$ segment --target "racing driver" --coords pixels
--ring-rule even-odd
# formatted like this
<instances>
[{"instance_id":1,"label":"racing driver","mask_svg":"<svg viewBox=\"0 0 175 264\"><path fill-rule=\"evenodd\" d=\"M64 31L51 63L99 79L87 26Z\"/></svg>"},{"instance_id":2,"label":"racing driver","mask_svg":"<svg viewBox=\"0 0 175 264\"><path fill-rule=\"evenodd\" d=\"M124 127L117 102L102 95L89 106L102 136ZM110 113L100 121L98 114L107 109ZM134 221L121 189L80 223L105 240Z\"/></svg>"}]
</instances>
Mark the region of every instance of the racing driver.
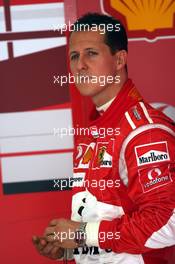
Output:
<instances>
[{"instance_id":1,"label":"racing driver","mask_svg":"<svg viewBox=\"0 0 175 264\"><path fill-rule=\"evenodd\" d=\"M84 134L76 137L76 146L74 156L74 174L73 183L72 214L71 219L58 219L52 220L46 229L43 237L34 237L33 241L40 253L52 259L60 259L67 250L73 250L75 262L79 264L101 264L168 264L175 244L175 125L173 121L144 101L131 79L128 78L127 63L128 42L125 30L121 22L112 17L95 13L88 13L75 22L76 29L70 34L69 45L69 52L70 66L73 76L80 77L74 82L81 95L91 97L95 107L90 117L90 124ZM77 81L81 78L85 78L83 82ZM106 32L102 34L102 27ZM86 27L77 27L84 24Z\"/></svg>"}]
</instances>

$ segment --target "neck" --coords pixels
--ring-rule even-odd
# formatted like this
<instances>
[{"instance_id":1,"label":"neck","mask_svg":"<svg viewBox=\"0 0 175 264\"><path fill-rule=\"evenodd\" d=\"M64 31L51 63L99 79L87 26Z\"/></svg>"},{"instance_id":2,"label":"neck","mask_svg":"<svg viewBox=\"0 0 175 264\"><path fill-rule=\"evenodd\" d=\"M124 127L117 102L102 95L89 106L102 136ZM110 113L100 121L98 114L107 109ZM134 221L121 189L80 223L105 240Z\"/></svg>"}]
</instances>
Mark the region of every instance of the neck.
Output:
<instances>
[{"instance_id":1,"label":"neck","mask_svg":"<svg viewBox=\"0 0 175 264\"><path fill-rule=\"evenodd\" d=\"M120 75L120 81L117 85L117 83L113 83L107 87L99 93L95 95L92 99L93 103L97 106L95 107L99 107L103 105L115 97L116 97L119 92L124 84L127 80L128 78L127 74L123 74L125 75Z\"/></svg>"}]
</instances>

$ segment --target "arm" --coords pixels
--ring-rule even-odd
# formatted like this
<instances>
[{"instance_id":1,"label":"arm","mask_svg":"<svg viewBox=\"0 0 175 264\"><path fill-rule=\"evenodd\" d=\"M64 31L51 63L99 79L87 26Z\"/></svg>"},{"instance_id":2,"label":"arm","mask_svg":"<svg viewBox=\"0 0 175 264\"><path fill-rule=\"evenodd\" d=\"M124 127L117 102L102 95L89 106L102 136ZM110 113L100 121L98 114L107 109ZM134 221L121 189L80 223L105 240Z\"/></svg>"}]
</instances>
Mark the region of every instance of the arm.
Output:
<instances>
[{"instance_id":1,"label":"arm","mask_svg":"<svg viewBox=\"0 0 175 264\"><path fill-rule=\"evenodd\" d=\"M175 197L174 193L175 187L175 137L159 129L153 129L140 134L131 140L127 146L123 155L126 164L126 168L123 168L126 174L125 180L128 190L128 195L136 205L138 209L130 215L125 214L120 218L110 221L102 221L98 223L88 223L86 228L87 232L87 242L88 246L99 246L103 249L111 248L115 252L123 252L135 254L139 254L149 251L154 248L161 248L170 246L175 244ZM120 239L115 238L118 231L120 235ZM155 156L161 155L157 161ZM93 232L96 236L91 237Z\"/></svg>"}]
</instances>

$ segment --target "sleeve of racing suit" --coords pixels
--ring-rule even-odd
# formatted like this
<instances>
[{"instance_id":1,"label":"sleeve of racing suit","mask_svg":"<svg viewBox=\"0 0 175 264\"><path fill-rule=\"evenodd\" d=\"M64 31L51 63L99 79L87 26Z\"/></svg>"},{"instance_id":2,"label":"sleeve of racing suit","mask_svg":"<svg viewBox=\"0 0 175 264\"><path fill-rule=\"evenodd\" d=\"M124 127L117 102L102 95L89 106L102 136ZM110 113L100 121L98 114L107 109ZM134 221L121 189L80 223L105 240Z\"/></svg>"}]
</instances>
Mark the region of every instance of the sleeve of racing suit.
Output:
<instances>
[{"instance_id":1,"label":"sleeve of racing suit","mask_svg":"<svg viewBox=\"0 0 175 264\"><path fill-rule=\"evenodd\" d=\"M151 129L138 135L129 141L123 153L121 153L120 159L124 159L125 166L121 172L121 178L124 177L124 181L127 186L128 194L131 199L136 205L138 209L130 215L125 214L120 218L115 219L111 221L102 221L98 223L88 223L87 230L91 230L96 227L98 230L98 238L92 240L95 246L98 245L103 249L109 248L118 253L123 252L134 254L140 254L151 250L151 249L168 247L175 244L175 197L174 193L175 187L175 137L167 132L160 129ZM99 234L103 234L103 239L100 239L101 235ZM88 240L90 244L92 242Z\"/></svg>"}]
</instances>

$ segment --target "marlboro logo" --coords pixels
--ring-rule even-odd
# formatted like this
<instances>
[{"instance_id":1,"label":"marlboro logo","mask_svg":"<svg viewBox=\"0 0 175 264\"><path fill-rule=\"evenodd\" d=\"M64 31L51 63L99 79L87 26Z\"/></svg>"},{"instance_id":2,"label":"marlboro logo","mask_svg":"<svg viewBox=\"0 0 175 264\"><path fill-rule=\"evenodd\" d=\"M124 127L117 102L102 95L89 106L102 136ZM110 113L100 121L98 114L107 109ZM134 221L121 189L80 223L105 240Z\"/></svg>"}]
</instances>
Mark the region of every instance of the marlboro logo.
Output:
<instances>
[{"instance_id":1,"label":"marlboro logo","mask_svg":"<svg viewBox=\"0 0 175 264\"><path fill-rule=\"evenodd\" d=\"M170 160L167 146L167 142L157 142L159 143L155 143L142 145L135 147L135 151L137 163L138 166L155 163L159 162L168 161Z\"/></svg>"},{"instance_id":2,"label":"marlboro logo","mask_svg":"<svg viewBox=\"0 0 175 264\"><path fill-rule=\"evenodd\" d=\"M144 155L141 157L139 157L139 164L149 163L153 162L160 161L168 160L168 156L167 153L163 153L155 151L156 152L149 152Z\"/></svg>"}]
</instances>

